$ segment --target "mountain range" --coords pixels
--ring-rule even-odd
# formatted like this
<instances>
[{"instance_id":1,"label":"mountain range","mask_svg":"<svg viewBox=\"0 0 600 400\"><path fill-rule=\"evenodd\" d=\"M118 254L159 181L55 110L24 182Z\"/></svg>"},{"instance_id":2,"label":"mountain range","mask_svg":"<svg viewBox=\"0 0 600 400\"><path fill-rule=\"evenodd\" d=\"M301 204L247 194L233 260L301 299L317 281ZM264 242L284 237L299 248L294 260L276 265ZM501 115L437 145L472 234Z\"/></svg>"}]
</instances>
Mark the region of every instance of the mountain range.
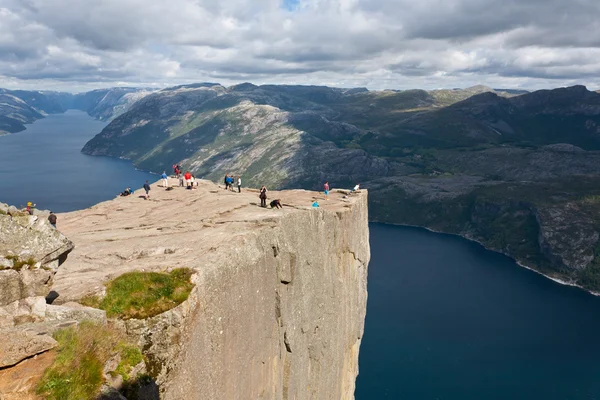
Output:
<instances>
[{"instance_id":1,"label":"mountain range","mask_svg":"<svg viewBox=\"0 0 600 400\"><path fill-rule=\"evenodd\" d=\"M438 231L460 235L479 242L549 276L600 292L600 95L581 86L531 92L495 89L479 86L466 89L441 90L371 91L364 88L345 89L315 86L263 85L243 84L227 87L212 82L174 87L151 93L129 92L140 98L111 114L115 107L98 107L99 94L89 93L91 106L78 106L97 117L107 118L123 112L81 150L86 154L115 156L132 160L137 167L157 172L168 171L176 162L200 177L220 181L227 172L242 176L245 186L320 189L327 179L332 187L351 187L358 183L370 190L370 220L375 221L422 226ZM30 105L30 114L43 108Z\"/></svg>"},{"instance_id":2,"label":"mountain range","mask_svg":"<svg viewBox=\"0 0 600 400\"><path fill-rule=\"evenodd\" d=\"M24 126L50 114L64 113L67 109L76 109L84 111L96 118L103 120L110 120L128 110L130 106L138 100L151 92L150 90L134 88L108 88L82 93L74 94L63 92L14 90L0 89L0 135L19 132L27 128Z\"/></svg>"}]
</instances>

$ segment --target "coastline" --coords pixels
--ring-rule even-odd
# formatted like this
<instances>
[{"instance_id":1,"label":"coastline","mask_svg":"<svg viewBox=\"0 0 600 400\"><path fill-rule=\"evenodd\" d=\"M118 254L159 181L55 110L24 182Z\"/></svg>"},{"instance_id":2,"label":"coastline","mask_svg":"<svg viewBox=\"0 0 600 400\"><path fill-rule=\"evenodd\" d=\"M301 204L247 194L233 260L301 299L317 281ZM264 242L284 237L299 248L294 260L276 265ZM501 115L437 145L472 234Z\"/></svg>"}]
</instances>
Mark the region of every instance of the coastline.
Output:
<instances>
[{"instance_id":1,"label":"coastline","mask_svg":"<svg viewBox=\"0 0 600 400\"><path fill-rule=\"evenodd\" d=\"M536 273L561 285L575 287L597 297L600 297L600 292L595 292L585 288L575 283L563 280L546 274L530 266L524 264L520 261L516 259L511 255L499 250L489 248L479 241L475 239L462 235L454 233L450 233L436 230L425 226L395 223L377 221L372 219L369 223L377 223L381 224L415 228L423 229L433 233L453 236L461 238L478 244L487 250L496 253L501 254L509 258L519 266Z\"/></svg>"}]
</instances>

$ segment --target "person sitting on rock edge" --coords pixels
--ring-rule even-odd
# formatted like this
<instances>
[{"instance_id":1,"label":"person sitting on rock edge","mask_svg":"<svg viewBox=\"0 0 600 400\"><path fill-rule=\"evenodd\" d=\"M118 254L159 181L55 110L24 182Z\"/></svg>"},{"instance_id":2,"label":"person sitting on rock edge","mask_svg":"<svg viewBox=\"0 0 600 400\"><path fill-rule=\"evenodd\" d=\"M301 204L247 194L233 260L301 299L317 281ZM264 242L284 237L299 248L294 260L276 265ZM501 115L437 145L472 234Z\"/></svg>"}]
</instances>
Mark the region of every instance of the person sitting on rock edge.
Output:
<instances>
[{"instance_id":1,"label":"person sitting on rock edge","mask_svg":"<svg viewBox=\"0 0 600 400\"><path fill-rule=\"evenodd\" d=\"M51 225L56 229L57 217L52 211L50 211L50 215L48 216L48 220Z\"/></svg>"}]
</instances>

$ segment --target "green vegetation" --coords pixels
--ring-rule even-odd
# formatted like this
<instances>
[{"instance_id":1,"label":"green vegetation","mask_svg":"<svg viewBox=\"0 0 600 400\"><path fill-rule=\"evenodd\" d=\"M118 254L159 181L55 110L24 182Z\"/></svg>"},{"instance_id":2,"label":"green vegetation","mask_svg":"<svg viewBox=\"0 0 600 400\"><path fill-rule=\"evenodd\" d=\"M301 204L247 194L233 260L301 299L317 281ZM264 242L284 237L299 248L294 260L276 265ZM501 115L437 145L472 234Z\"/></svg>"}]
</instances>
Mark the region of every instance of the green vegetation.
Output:
<instances>
[{"instance_id":1,"label":"green vegetation","mask_svg":"<svg viewBox=\"0 0 600 400\"><path fill-rule=\"evenodd\" d=\"M31 257L25 260L19 259L21 258L17 255L6 255L5 258L13 261L13 265L12 269L19 271L23 269L25 267L33 267L36 263L35 259L31 258Z\"/></svg>"},{"instance_id":2,"label":"green vegetation","mask_svg":"<svg viewBox=\"0 0 600 400\"><path fill-rule=\"evenodd\" d=\"M102 309L107 312L107 316L125 319L143 319L155 316L177 306L187 299L193 287L190 281L192 270L185 268L174 269L171 273L143 272L131 272L122 275L107 284L106 296L102 299L95 297L87 297L82 300L82 304Z\"/></svg>"},{"instance_id":3,"label":"green vegetation","mask_svg":"<svg viewBox=\"0 0 600 400\"><path fill-rule=\"evenodd\" d=\"M129 376L133 367L143 361L140 350L125 341L122 335L116 330L89 322L85 322L76 327L71 327L57 331L53 337L59 342L57 358L51 367L46 370L37 388L37 393L48 400L88 400L96 399L104 381L103 370L105 363L112 357L119 356L121 360L116 372L122 375L126 382L133 378Z\"/></svg>"}]
</instances>

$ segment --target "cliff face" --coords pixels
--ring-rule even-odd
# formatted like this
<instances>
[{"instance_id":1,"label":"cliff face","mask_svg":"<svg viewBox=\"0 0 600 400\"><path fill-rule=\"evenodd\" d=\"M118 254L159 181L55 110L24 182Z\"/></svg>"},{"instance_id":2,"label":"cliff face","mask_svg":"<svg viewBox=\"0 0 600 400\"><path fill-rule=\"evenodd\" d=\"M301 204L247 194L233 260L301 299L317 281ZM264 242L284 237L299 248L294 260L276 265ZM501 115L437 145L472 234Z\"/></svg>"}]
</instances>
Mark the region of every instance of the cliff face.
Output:
<instances>
[{"instance_id":1,"label":"cliff face","mask_svg":"<svg viewBox=\"0 0 600 400\"><path fill-rule=\"evenodd\" d=\"M83 148L85 154L116 156L129 159L140 168L160 172L177 163L205 178L219 181L226 172L236 171L249 177L247 183L282 188L291 187L318 188L325 179L337 186L352 186L358 182L371 190L371 217L380 222L417 225L474 239L552 277L571 282L590 290L600 292L600 213L600 95L581 86L542 91L514 96L510 93L498 93L486 87L428 92L420 90L370 92L362 89L350 90L311 86L241 85L229 87L205 84L164 89L138 101L128 112L117 118Z\"/></svg>"},{"instance_id":2,"label":"cliff face","mask_svg":"<svg viewBox=\"0 0 600 400\"><path fill-rule=\"evenodd\" d=\"M358 372L358 353L363 332L367 293L366 288L369 257L367 199L365 192L350 196L334 191L327 202L319 193L295 190L269 193L270 199L279 198L284 205L283 211L257 207L257 193L246 191L240 194L226 191L207 181L201 181L198 190L190 191L178 187L170 192L153 185L151 200L145 201L136 195L99 204L93 208L60 216L61 228L77 246L57 276L54 288L60 295L58 301L67 301L101 291L103 281L130 270L165 270L175 267L194 268L196 286L187 301L169 312L147 321L131 320L123 323L129 334L137 338L149 357L151 371L156 375L164 399L212 399L235 398L271 399L353 399L355 379ZM321 207L313 210L311 203L315 197L320 199Z\"/></svg>"}]
</instances>

